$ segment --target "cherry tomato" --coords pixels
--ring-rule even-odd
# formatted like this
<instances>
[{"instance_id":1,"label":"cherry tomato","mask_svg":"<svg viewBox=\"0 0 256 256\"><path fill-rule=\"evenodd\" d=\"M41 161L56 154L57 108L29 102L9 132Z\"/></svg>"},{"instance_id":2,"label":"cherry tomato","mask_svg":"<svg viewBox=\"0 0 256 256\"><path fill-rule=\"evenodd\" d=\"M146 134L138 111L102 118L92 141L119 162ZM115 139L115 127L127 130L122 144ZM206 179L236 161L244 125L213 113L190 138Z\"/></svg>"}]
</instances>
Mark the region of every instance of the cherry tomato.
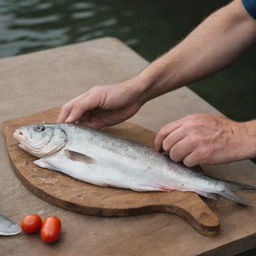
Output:
<instances>
[{"instance_id":1,"label":"cherry tomato","mask_svg":"<svg viewBox=\"0 0 256 256\"><path fill-rule=\"evenodd\" d=\"M59 218L55 216L49 216L51 217L47 217L43 223L40 233L41 237L42 240L48 243L54 243L59 237L61 230L61 222Z\"/></svg>"},{"instance_id":2,"label":"cherry tomato","mask_svg":"<svg viewBox=\"0 0 256 256\"><path fill-rule=\"evenodd\" d=\"M21 223L21 227L24 232L29 233L34 233L39 231L42 225L42 221L40 217L41 216L39 216L35 214L31 214L24 217Z\"/></svg>"}]
</instances>

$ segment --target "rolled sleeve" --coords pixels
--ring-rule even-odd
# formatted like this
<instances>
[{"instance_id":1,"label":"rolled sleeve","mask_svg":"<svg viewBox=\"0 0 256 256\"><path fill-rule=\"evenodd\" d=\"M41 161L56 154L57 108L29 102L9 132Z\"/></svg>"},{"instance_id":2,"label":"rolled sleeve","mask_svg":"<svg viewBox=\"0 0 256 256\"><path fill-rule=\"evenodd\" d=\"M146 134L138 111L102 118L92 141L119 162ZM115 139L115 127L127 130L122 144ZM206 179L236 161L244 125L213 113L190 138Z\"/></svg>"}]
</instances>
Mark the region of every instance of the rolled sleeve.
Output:
<instances>
[{"instance_id":1,"label":"rolled sleeve","mask_svg":"<svg viewBox=\"0 0 256 256\"><path fill-rule=\"evenodd\" d=\"M250 16L252 16L255 20L256 18L256 0L242 0L243 5L246 10Z\"/></svg>"}]
</instances>

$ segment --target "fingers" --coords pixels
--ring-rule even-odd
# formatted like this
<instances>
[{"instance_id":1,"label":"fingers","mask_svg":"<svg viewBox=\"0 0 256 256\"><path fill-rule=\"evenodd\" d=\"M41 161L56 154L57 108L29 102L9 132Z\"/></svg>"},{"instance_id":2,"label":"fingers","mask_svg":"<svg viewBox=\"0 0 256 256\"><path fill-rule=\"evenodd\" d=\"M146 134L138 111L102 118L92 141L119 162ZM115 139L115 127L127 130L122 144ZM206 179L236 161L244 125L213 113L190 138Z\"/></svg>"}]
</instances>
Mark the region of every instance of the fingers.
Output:
<instances>
[{"instance_id":1,"label":"fingers","mask_svg":"<svg viewBox=\"0 0 256 256\"><path fill-rule=\"evenodd\" d=\"M99 105L100 97L96 95L93 95L89 90L88 92L72 100L63 106L57 120L57 122L73 122L78 121L80 117L85 116L86 116L86 112L95 108Z\"/></svg>"},{"instance_id":2,"label":"fingers","mask_svg":"<svg viewBox=\"0 0 256 256\"><path fill-rule=\"evenodd\" d=\"M59 115L56 122L60 123L65 121L68 117L69 116L73 106L74 102L78 100L80 96L78 97L77 97L73 99L67 103L62 107Z\"/></svg>"},{"instance_id":3,"label":"fingers","mask_svg":"<svg viewBox=\"0 0 256 256\"><path fill-rule=\"evenodd\" d=\"M162 149L168 153L171 159L175 162L179 162L184 161L184 163L190 167L202 162L207 161L207 156L209 159L209 152L207 152L209 147L203 147L202 149L201 135L197 135L198 129L194 129L193 125L187 125L188 119L189 118L185 118L171 123L165 126L160 130L155 139L155 146L158 151Z\"/></svg>"},{"instance_id":4,"label":"fingers","mask_svg":"<svg viewBox=\"0 0 256 256\"><path fill-rule=\"evenodd\" d=\"M71 110L71 106L72 105L68 106L62 108L56 121L57 123L61 123L65 121L69 115Z\"/></svg>"},{"instance_id":5,"label":"fingers","mask_svg":"<svg viewBox=\"0 0 256 256\"><path fill-rule=\"evenodd\" d=\"M173 122L161 128L161 129L157 134L155 138L154 145L155 143L155 148L158 152L159 151L162 149L162 144L166 137L171 133L180 127L180 126L179 122L175 121L177 122Z\"/></svg>"},{"instance_id":6,"label":"fingers","mask_svg":"<svg viewBox=\"0 0 256 256\"><path fill-rule=\"evenodd\" d=\"M241 136L241 130L237 128L236 123L228 119L221 116L201 113L202 114L194 114L169 124L165 126L160 130L155 139L155 146L157 150L163 149L169 153L170 158L174 161L182 161L186 166L191 167L200 164L216 164L229 162L233 159L241 159L237 155L237 150L235 150L241 146L241 139L236 140L239 138L244 137L244 135Z\"/></svg>"},{"instance_id":7,"label":"fingers","mask_svg":"<svg viewBox=\"0 0 256 256\"><path fill-rule=\"evenodd\" d=\"M188 167L193 167L199 164L200 162L200 155L196 152L194 152L190 154L185 157L183 161L184 165Z\"/></svg>"},{"instance_id":8,"label":"fingers","mask_svg":"<svg viewBox=\"0 0 256 256\"><path fill-rule=\"evenodd\" d=\"M58 117L56 121L58 123L60 123L65 122L65 121L68 117L69 116L72 109L74 103L80 99L82 95L73 99L67 103L62 107Z\"/></svg>"},{"instance_id":9,"label":"fingers","mask_svg":"<svg viewBox=\"0 0 256 256\"><path fill-rule=\"evenodd\" d=\"M165 151L168 152L170 151L172 147L185 137L186 134L185 133L184 128L180 127L179 127L168 135L167 136L162 142L161 148Z\"/></svg>"},{"instance_id":10,"label":"fingers","mask_svg":"<svg viewBox=\"0 0 256 256\"><path fill-rule=\"evenodd\" d=\"M194 150L194 143L190 143L189 138L190 137L186 137L187 133L185 128L181 126L176 122L177 123L172 123L163 128L160 133L158 138L156 138L155 142L158 143L157 145L158 149L159 147L163 149L164 151L168 152L171 159L176 162L180 162L181 161Z\"/></svg>"},{"instance_id":11,"label":"fingers","mask_svg":"<svg viewBox=\"0 0 256 256\"><path fill-rule=\"evenodd\" d=\"M133 101L137 98L135 93L129 87L122 84L117 85L96 86L91 89L84 94L74 99L63 106L57 119L57 122L72 122L81 121L81 123L88 124L91 126L96 127L102 126L102 123L97 120L90 120L94 115L96 110L101 109L102 111L102 116L106 114L108 115L107 111L110 110L116 111L117 110L123 110L119 118L110 117L103 119L113 120L117 123L126 119L130 117L137 112L141 104ZM86 116L88 112L93 112L90 118L84 118L84 120L80 120L84 116ZM128 108L132 106L134 108ZM137 110L133 112L132 110ZM113 123L113 121L110 122Z\"/></svg>"},{"instance_id":12,"label":"fingers","mask_svg":"<svg viewBox=\"0 0 256 256\"><path fill-rule=\"evenodd\" d=\"M175 162L180 162L185 159L188 155L192 153L194 149L194 146L191 144L190 144L188 139L186 138L184 139L183 139L178 142L170 149L169 154L170 158Z\"/></svg>"},{"instance_id":13,"label":"fingers","mask_svg":"<svg viewBox=\"0 0 256 256\"><path fill-rule=\"evenodd\" d=\"M66 120L64 121L67 122L74 122L78 120L83 114L86 110L89 110L86 104L84 104L80 102L77 103L73 105L69 114Z\"/></svg>"}]
</instances>

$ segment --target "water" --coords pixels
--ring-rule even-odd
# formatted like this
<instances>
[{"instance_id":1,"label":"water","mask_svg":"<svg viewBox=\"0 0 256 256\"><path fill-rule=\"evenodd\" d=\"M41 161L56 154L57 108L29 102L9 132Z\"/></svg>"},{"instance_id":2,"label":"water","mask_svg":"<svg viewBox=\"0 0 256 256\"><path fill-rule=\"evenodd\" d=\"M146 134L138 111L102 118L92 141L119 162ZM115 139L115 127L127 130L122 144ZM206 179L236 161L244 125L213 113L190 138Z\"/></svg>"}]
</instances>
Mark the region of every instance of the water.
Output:
<instances>
[{"instance_id":1,"label":"water","mask_svg":"<svg viewBox=\"0 0 256 256\"><path fill-rule=\"evenodd\" d=\"M78 0L74 1L68 0L0 0L0 57L7 57L31 52L107 36L117 37L134 49L148 60L151 61L175 45L204 18L214 10L229 2L228 0L207 1L203 0L181 0L177 1L157 0L124 1L118 0L104 0L86 1ZM256 108L255 97L256 93L255 60L256 48L254 47L236 63L224 71L203 81L194 84L190 87L201 96L233 120L243 121L255 118ZM252 250L240 256L255 255L256 250Z\"/></svg>"},{"instance_id":2,"label":"water","mask_svg":"<svg viewBox=\"0 0 256 256\"><path fill-rule=\"evenodd\" d=\"M207 15L229 1L225 0L208 1L198 0L161 1L145 0L135 1L105 0L88 1L48 0L26 0L20 1L0 0L0 57L12 56L54 47L106 36L113 36L119 38L150 61L154 59L172 47L179 41ZM252 48L247 54L231 67L217 75L191 86L193 90L229 117L239 121L255 118L256 108L254 96L256 92L254 66L256 49Z\"/></svg>"}]
</instances>

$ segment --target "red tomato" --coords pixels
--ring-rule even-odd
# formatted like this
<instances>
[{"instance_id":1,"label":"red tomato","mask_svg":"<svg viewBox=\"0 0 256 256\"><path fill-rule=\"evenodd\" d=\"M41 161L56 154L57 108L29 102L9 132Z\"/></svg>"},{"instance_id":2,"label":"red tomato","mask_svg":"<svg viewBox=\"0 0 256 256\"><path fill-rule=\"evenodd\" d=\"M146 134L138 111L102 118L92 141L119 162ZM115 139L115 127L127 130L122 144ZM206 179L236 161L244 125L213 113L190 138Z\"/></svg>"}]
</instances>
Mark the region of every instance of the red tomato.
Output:
<instances>
[{"instance_id":1,"label":"red tomato","mask_svg":"<svg viewBox=\"0 0 256 256\"><path fill-rule=\"evenodd\" d=\"M24 217L21 223L21 227L24 232L29 233L34 233L40 230L40 229L42 225L42 221L40 217L41 216L39 216L35 214L31 214Z\"/></svg>"},{"instance_id":2,"label":"red tomato","mask_svg":"<svg viewBox=\"0 0 256 256\"><path fill-rule=\"evenodd\" d=\"M55 216L49 216L51 217L47 217L45 221L43 223L40 233L42 240L49 243L54 243L58 238L60 234L61 230L61 222L59 218Z\"/></svg>"}]
</instances>

